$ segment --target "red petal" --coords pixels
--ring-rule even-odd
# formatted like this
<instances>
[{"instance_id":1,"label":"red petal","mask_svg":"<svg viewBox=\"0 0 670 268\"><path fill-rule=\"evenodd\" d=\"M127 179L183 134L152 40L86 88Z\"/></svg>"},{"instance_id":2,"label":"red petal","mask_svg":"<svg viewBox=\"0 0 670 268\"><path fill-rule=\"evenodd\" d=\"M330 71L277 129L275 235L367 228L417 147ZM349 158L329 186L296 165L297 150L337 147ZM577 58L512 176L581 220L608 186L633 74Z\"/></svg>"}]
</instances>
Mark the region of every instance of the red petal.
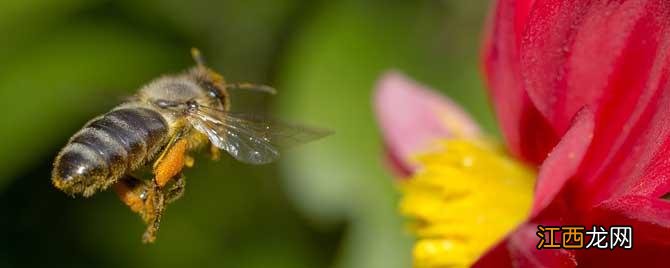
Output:
<instances>
[{"instance_id":1,"label":"red petal","mask_svg":"<svg viewBox=\"0 0 670 268\"><path fill-rule=\"evenodd\" d=\"M499 0L490 18L483 52L484 70L496 114L502 130L504 137L511 152L518 157L535 164L542 162L550 150L557 143L557 137L553 130L531 102L523 86L519 58L520 37L531 5L530 1L519 1Z\"/></svg>"},{"instance_id":2,"label":"red petal","mask_svg":"<svg viewBox=\"0 0 670 268\"><path fill-rule=\"evenodd\" d=\"M538 215L538 213L547 207L561 190L567 181L575 175L590 144L593 136L594 120L592 112L587 109L583 109L577 116L572 126L566 133L558 144L552 151L549 156L543 163L540 169L536 187L531 218Z\"/></svg>"},{"instance_id":3,"label":"red petal","mask_svg":"<svg viewBox=\"0 0 670 268\"><path fill-rule=\"evenodd\" d=\"M431 150L438 140L457 136L468 138L479 136L480 132L476 123L456 104L449 99L411 80L402 74L395 72L389 72L382 77L378 83L375 98L375 110L387 147L391 164L399 165L395 170L412 170L416 167L408 159L420 152Z\"/></svg>"},{"instance_id":4,"label":"red petal","mask_svg":"<svg viewBox=\"0 0 670 268\"><path fill-rule=\"evenodd\" d=\"M596 126L592 145L588 153L579 176L585 189L599 189L594 202L602 201L614 192L622 190L621 184L633 189L638 186L648 192L667 186L665 176L660 176L663 182L659 183L657 171L651 178L642 176L653 162L649 160L663 150L661 145L667 138L667 110L659 110L659 99L667 87L669 35L668 22L670 7L667 1L659 0L615 1L583 1L537 0L533 6L522 42L521 69L529 96L557 133L563 133L578 110L585 105L592 107L596 115Z\"/></svg>"},{"instance_id":5,"label":"red petal","mask_svg":"<svg viewBox=\"0 0 670 268\"><path fill-rule=\"evenodd\" d=\"M596 265L606 267L667 267L667 262L662 261L670 251L670 202L661 199L638 196L626 196L604 202L594 209L592 224L610 226L614 225L621 226L633 226L633 250L624 250L616 247L614 251L588 250L579 257L579 265L590 266Z\"/></svg>"},{"instance_id":6,"label":"red petal","mask_svg":"<svg viewBox=\"0 0 670 268\"><path fill-rule=\"evenodd\" d=\"M502 242L488 252L473 265L473 267L575 267L577 264L573 253L564 249L538 250L537 246L539 239L536 235L538 225L524 224L511 234Z\"/></svg>"},{"instance_id":7,"label":"red petal","mask_svg":"<svg viewBox=\"0 0 670 268\"><path fill-rule=\"evenodd\" d=\"M670 76L670 68L666 68L660 76L662 77L657 84L658 90L650 103L641 113L640 118L631 129L627 138L614 154L609 155L599 172L589 180L583 182L582 187L588 190L594 202L621 195L642 195L659 197L667 193L670 187L670 114L667 107L670 107L670 93L667 89Z\"/></svg>"},{"instance_id":8,"label":"red petal","mask_svg":"<svg viewBox=\"0 0 670 268\"><path fill-rule=\"evenodd\" d=\"M581 107L588 105L598 110L604 105L613 104L609 98L616 99L626 107L620 107L620 115L627 115L638 97L651 69L662 28L666 24L667 14L663 14L668 5L658 1L584 1L538 0L533 7L522 43L521 54L522 69L529 95L538 108L559 132L564 132L572 118Z\"/></svg>"},{"instance_id":9,"label":"red petal","mask_svg":"<svg viewBox=\"0 0 670 268\"><path fill-rule=\"evenodd\" d=\"M641 196L624 196L619 198L606 201L597 206L594 211L593 222L597 224L610 225L632 225L634 229L634 233L635 243L651 243L666 246L670 246L670 202L666 200Z\"/></svg>"},{"instance_id":10,"label":"red petal","mask_svg":"<svg viewBox=\"0 0 670 268\"><path fill-rule=\"evenodd\" d=\"M614 251L594 249L574 251L556 250L537 250L536 246L540 239L535 236L536 225L526 224L519 228L481 258L474 266L479 267L531 267L535 266L550 267L570 267L576 264L587 267L667 267L667 262L658 262L670 253L670 202L661 199L636 196L627 196L605 202L592 209L591 218L586 221L592 224L608 227L613 226L633 226L633 249L628 251L615 247ZM560 222L551 222L544 225L560 226ZM571 254L577 252L577 257ZM587 229L591 227L587 225Z\"/></svg>"}]
</instances>

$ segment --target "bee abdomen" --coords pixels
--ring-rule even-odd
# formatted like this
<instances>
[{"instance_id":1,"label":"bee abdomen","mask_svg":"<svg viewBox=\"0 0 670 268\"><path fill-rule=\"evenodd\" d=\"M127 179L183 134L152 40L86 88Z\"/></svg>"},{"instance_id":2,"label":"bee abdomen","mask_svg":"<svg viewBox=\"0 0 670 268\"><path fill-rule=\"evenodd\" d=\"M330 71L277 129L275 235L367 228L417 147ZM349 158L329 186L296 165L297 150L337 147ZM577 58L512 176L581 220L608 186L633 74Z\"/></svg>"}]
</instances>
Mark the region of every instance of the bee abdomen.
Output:
<instances>
[{"instance_id":1,"label":"bee abdomen","mask_svg":"<svg viewBox=\"0 0 670 268\"><path fill-rule=\"evenodd\" d=\"M101 188L105 188L127 173L133 170L142 164L160 148L168 132L168 125L159 113L145 108L120 108L112 111L89 122L83 129L73 136L69 142L56 159L52 176L52 180L57 187L69 193L83 193L86 197Z\"/></svg>"},{"instance_id":2,"label":"bee abdomen","mask_svg":"<svg viewBox=\"0 0 670 268\"><path fill-rule=\"evenodd\" d=\"M114 143L124 150L127 156L126 163L128 169L133 169L156 151L161 146L158 146L167 135L168 127L161 115L154 111L143 108L126 108L113 111L90 123L87 127L103 133L110 137L110 142Z\"/></svg>"}]
</instances>

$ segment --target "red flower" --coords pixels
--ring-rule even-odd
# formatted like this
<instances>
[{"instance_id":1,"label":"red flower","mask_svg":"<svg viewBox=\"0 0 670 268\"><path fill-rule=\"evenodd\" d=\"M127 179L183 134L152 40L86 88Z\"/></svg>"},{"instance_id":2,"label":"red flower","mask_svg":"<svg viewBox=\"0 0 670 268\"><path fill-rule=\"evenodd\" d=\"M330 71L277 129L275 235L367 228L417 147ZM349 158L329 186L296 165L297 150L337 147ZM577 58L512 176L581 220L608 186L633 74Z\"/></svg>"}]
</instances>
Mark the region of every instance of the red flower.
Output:
<instances>
[{"instance_id":1,"label":"red flower","mask_svg":"<svg viewBox=\"0 0 670 268\"><path fill-rule=\"evenodd\" d=\"M525 221L477 261L475 267L513 267L597 265L632 266L667 266L661 259L670 249L670 203L667 199L670 186L670 3L666 0L570 1L562 0L498 0L492 14L484 49L484 69L497 115L510 153L536 167L538 172L531 213ZM422 151L426 141L453 136L450 129L472 129L471 135L478 135L470 120L451 103L391 74L380 83L376 104L391 159L407 174L423 176L408 160L408 154ZM536 233L538 224L600 226L633 225L633 250L538 250ZM441 197L439 192L428 192L428 198L407 200L410 215L418 215L423 221L438 219L440 224L450 224L439 217L441 204L430 203ZM429 177L419 184L433 183L448 190L449 181L442 181L440 169L428 169ZM452 244L430 244L428 248L418 247L418 253L433 252L439 246L447 253ZM431 263L453 263L444 255L437 255L438 259L424 259ZM490 211L465 210L477 216L487 216ZM461 254L461 263L469 263L470 252ZM441 127L441 122L455 122L456 127ZM436 114L456 115L442 121ZM418 209L423 202L434 205L424 210ZM441 237L451 243L452 236ZM430 164L439 167L442 161ZM494 203L499 196L490 196Z\"/></svg>"},{"instance_id":2,"label":"red flower","mask_svg":"<svg viewBox=\"0 0 670 268\"><path fill-rule=\"evenodd\" d=\"M498 0L493 10L483 52L485 72L497 115L510 151L518 157L539 167L532 213L526 222L478 261L477 266L571 266L577 265L667 266L661 259L670 249L670 203L663 198L670 190L670 0L619 0L615 1L555 0ZM634 248L630 250L537 250L536 228L537 224L593 225L633 225Z\"/></svg>"}]
</instances>

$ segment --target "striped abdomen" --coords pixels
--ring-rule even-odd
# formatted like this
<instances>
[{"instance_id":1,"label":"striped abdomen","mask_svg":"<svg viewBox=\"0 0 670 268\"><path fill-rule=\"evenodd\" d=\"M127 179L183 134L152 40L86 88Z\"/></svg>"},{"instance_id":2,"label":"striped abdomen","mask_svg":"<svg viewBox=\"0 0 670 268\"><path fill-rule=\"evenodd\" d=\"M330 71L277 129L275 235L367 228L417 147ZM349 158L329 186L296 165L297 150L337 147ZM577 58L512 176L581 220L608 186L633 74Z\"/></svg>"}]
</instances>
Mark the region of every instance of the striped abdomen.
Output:
<instances>
[{"instance_id":1,"label":"striped abdomen","mask_svg":"<svg viewBox=\"0 0 670 268\"><path fill-rule=\"evenodd\" d=\"M168 131L168 125L160 114L152 110L144 108L121 108L112 111L89 122L71 138L67 145L61 150L54 163L54 168L52 172L52 180L56 187L70 194L81 193L85 196L89 196L101 188L105 188L127 173L132 171L144 163L160 149L166 139Z\"/></svg>"}]
</instances>

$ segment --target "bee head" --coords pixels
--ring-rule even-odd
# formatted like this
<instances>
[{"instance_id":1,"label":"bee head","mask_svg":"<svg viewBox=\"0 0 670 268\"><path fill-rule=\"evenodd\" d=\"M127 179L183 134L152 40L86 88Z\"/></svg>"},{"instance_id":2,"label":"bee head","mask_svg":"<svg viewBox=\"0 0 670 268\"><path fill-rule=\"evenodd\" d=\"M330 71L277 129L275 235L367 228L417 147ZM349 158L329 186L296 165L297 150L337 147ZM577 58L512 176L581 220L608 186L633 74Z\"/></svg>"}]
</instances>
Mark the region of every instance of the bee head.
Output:
<instances>
[{"instance_id":1,"label":"bee head","mask_svg":"<svg viewBox=\"0 0 670 268\"><path fill-rule=\"evenodd\" d=\"M229 106L229 102L228 93L226 89L226 84L223 76L222 75L206 66L204 58L197 48L192 48L191 53L193 58L196 63L196 67L192 69L190 73L195 79L198 84L205 92L205 93L212 102L218 102L223 108L227 110Z\"/></svg>"},{"instance_id":2,"label":"bee head","mask_svg":"<svg viewBox=\"0 0 670 268\"><path fill-rule=\"evenodd\" d=\"M202 57L195 48L192 53L197 65L181 74L164 76L153 81L141 89L139 94L139 98L155 105L161 109L178 113L183 112L189 109L188 103L193 102L197 104L220 109L227 110L229 106L229 100L223 76L211 69L205 66Z\"/></svg>"}]
</instances>

